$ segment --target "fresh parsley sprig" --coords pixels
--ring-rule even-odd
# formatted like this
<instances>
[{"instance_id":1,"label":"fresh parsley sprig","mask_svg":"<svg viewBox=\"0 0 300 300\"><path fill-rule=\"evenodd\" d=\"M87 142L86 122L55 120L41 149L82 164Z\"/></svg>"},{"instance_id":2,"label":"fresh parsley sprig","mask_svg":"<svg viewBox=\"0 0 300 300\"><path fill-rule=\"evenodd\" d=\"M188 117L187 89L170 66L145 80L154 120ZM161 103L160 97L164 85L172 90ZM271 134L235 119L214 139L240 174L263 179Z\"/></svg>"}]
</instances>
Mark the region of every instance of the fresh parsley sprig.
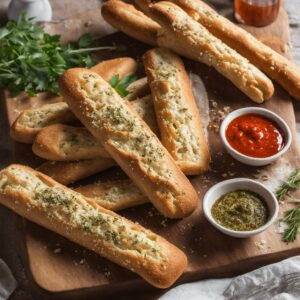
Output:
<instances>
[{"instance_id":1,"label":"fresh parsley sprig","mask_svg":"<svg viewBox=\"0 0 300 300\"><path fill-rule=\"evenodd\" d=\"M22 15L18 22L13 21L9 21L6 26L0 29L0 88L5 89L9 89L12 95L16 95L23 91L27 92L31 96L39 92L50 91L48 92L58 93L58 86L57 79L65 70L76 66L91 67L94 63L89 54L92 51L103 49L115 49L115 47L91 47L93 40L89 35L85 35L76 43L69 43L65 45L60 44L60 36L46 34L41 27L32 22L32 19L27 19L25 15Z\"/></svg>"},{"instance_id":2,"label":"fresh parsley sprig","mask_svg":"<svg viewBox=\"0 0 300 300\"><path fill-rule=\"evenodd\" d=\"M127 87L133 82L137 80L137 77L134 75L133 74L126 76L122 79L121 80L118 73L111 78L109 82L112 87L116 90L121 97L124 97L128 95L130 93L127 91Z\"/></svg>"},{"instance_id":3,"label":"fresh parsley sprig","mask_svg":"<svg viewBox=\"0 0 300 300\"><path fill-rule=\"evenodd\" d=\"M278 200L282 200L287 193L291 190L295 189L300 188L300 170L298 169L292 172L292 173L284 183L278 188L276 192L276 196Z\"/></svg>"}]
</instances>

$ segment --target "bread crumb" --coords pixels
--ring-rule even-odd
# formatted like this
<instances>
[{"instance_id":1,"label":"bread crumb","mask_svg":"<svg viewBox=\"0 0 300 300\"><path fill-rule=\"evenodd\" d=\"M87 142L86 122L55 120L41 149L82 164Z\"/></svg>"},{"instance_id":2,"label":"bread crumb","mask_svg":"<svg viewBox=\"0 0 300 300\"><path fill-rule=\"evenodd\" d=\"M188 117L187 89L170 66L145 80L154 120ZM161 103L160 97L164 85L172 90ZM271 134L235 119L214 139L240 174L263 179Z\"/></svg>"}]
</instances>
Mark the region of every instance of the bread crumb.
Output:
<instances>
[{"instance_id":1,"label":"bread crumb","mask_svg":"<svg viewBox=\"0 0 300 300\"><path fill-rule=\"evenodd\" d=\"M265 250L266 246L266 241L264 240L259 240L261 241L257 241L256 240L255 245L259 250Z\"/></svg>"},{"instance_id":2,"label":"bread crumb","mask_svg":"<svg viewBox=\"0 0 300 300\"><path fill-rule=\"evenodd\" d=\"M61 253L62 249L60 248L56 248L56 250L55 248L53 252L56 254Z\"/></svg>"},{"instance_id":3,"label":"bread crumb","mask_svg":"<svg viewBox=\"0 0 300 300\"><path fill-rule=\"evenodd\" d=\"M104 276L107 278L109 278L111 276L111 272L107 270L104 272Z\"/></svg>"}]
</instances>

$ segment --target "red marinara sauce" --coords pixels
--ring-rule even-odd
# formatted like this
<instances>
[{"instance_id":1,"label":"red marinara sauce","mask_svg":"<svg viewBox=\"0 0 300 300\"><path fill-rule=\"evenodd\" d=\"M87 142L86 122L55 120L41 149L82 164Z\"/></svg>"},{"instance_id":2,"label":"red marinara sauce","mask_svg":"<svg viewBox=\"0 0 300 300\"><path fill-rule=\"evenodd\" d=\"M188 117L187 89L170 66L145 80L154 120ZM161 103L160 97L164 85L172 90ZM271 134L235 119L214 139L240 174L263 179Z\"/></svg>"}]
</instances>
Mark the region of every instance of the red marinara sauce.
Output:
<instances>
[{"instance_id":1,"label":"red marinara sauce","mask_svg":"<svg viewBox=\"0 0 300 300\"><path fill-rule=\"evenodd\" d=\"M260 115L256 114L245 114L234 119L228 126L226 130L226 138L229 143L234 149L243 154L248 156L262 158L271 156L279 152L283 148L284 144L284 137L280 129L277 124L273 121Z\"/></svg>"}]
</instances>

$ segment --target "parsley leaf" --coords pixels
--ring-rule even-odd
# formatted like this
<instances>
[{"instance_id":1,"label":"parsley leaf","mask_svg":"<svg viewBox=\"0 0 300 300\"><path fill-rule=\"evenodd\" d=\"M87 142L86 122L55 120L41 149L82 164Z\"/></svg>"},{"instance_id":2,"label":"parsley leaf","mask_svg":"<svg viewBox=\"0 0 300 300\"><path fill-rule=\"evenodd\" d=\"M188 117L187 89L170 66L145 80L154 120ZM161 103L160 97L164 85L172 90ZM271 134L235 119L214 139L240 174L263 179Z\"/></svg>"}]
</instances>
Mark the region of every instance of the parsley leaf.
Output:
<instances>
[{"instance_id":1,"label":"parsley leaf","mask_svg":"<svg viewBox=\"0 0 300 300\"><path fill-rule=\"evenodd\" d=\"M137 80L137 78L136 76L132 74L124 77L124 78L120 80L119 75L118 73L111 78L109 82L112 87L116 90L121 97L124 97L128 95L127 87L133 82Z\"/></svg>"},{"instance_id":2,"label":"parsley leaf","mask_svg":"<svg viewBox=\"0 0 300 300\"><path fill-rule=\"evenodd\" d=\"M64 45L60 45L60 36L56 35L50 35L44 32L43 29L34 23L23 14L17 22L13 21L9 21L6 26L0 29L0 88L5 89L9 89L13 96L18 94L23 91L27 92L31 97L39 92L49 91L58 94L58 77L67 69L78 66L87 67L91 67L94 63L88 52L103 49L115 49L115 47L102 47L90 48L93 41L90 35L85 35L76 43L71 43Z\"/></svg>"}]
</instances>

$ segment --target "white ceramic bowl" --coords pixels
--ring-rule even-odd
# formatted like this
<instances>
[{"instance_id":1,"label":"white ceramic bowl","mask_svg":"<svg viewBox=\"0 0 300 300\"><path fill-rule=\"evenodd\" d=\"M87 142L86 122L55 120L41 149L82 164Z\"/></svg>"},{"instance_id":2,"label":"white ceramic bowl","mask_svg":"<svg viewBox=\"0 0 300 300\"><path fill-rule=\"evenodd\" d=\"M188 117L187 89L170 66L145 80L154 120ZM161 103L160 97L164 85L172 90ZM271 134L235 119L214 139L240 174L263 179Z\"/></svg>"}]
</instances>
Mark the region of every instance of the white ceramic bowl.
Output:
<instances>
[{"instance_id":1,"label":"white ceramic bowl","mask_svg":"<svg viewBox=\"0 0 300 300\"><path fill-rule=\"evenodd\" d=\"M219 183L211 187L206 193L203 200L203 208L205 216L210 223L216 228L225 234L238 238L246 238L257 234L262 232L268 228L276 219L278 215L279 207L278 202L274 194L266 187L262 184L254 180L245 178L236 178L234 179L226 180ZM211 209L216 200L225 194L237 190L248 190L257 193L264 200L267 205L269 214L267 223L260 227L254 230L248 231L238 231L232 230L221 225L213 218L211 213Z\"/></svg>"},{"instance_id":2,"label":"white ceramic bowl","mask_svg":"<svg viewBox=\"0 0 300 300\"><path fill-rule=\"evenodd\" d=\"M245 164L253 166L261 166L269 164L276 160L286 152L289 148L291 144L292 138L291 132L288 126L284 120L279 116L271 111L263 108L253 107L248 107L235 110L226 116L221 125L220 130L220 136L223 143L226 149L231 156L237 160ZM243 154L236 150L231 146L227 140L226 135L226 130L229 124L235 119L240 116L246 114L257 114L265 117L275 122L279 126L282 131L284 135L285 140L285 144L283 148L279 152L274 155L268 157L262 158L253 157Z\"/></svg>"}]
</instances>

